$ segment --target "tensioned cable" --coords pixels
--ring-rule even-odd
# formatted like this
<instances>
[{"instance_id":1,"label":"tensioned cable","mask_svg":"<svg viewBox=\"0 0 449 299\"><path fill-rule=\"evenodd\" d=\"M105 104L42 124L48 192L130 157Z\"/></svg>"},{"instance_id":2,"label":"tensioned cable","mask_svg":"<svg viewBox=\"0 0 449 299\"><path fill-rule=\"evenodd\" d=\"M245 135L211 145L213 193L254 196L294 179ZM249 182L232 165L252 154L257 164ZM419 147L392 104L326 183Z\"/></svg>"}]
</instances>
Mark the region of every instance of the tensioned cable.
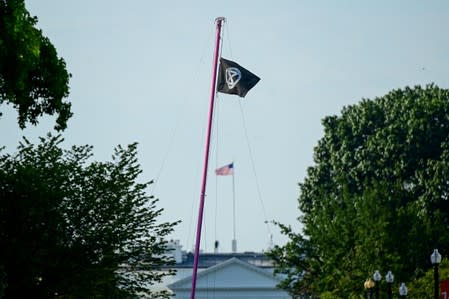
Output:
<instances>
[{"instance_id":1,"label":"tensioned cable","mask_svg":"<svg viewBox=\"0 0 449 299\"><path fill-rule=\"evenodd\" d=\"M207 226L204 226L203 233L205 236L204 240L205 238L204 246L206 253L207 251ZM215 109L217 107L218 99L216 91L215 92L214 111L215 111L213 117L218 117L216 116L217 112ZM193 216L193 208L192 211L191 216L189 227L189 231L188 236L190 236L191 229ZM222 43L220 43L220 47L219 52L221 57L222 47ZM215 277L213 282L214 284L214 298L215 296ZM203 217L203 222L206 221L207 217L206 219L206 214L204 218ZM216 138L217 146L218 149L218 138ZM217 217L217 212L215 212L215 220ZM221 40L223 39L223 35L220 36ZM214 138L213 133L211 137ZM215 229L215 236L216 234L216 227ZM209 292L207 289L207 293ZM216 224L216 219L215 222Z\"/></svg>"},{"instance_id":2,"label":"tensioned cable","mask_svg":"<svg viewBox=\"0 0 449 299\"><path fill-rule=\"evenodd\" d=\"M171 131L171 132L168 144L167 149L164 155L159 169L158 170L156 177L152 185L152 193L155 194L158 183L163 171L170 152L172 150L176 135L179 129L182 120L183 120L186 113L187 109L185 109L187 102L192 97L186 96L192 94L189 92L183 97L183 101L181 105L181 109L177 113L179 117L176 117L176 121L175 125ZM194 77L195 81L199 82L199 75L200 65L204 63L204 59L208 43L210 43L211 37L213 32L211 30L208 37L203 45L202 49L202 53L199 60L193 77ZM191 85L191 90L193 90L194 83Z\"/></svg>"},{"instance_id":3,"label":"tensioned cable","mask_svg":"<svg viewBox=\"0 0 449 299\"><path fill-rule=\"evenodd\" d=\"M215 149L216 153L215 164L215 170L219 167L218 163L219 151L219 143L220 137L219 133L220 131L219 122L220 102L220 98L217 91L215 89L215 116L214 114L215 120ZM218 177L219 176L215 175L215 195L214 230L214 246L217 239L217 230L218 208L219 199L218 192ZM221 39L219 53L219 57L223 56L222 55L223 44L225 28L223 28L221 35ZM213 292L212 297L215 298L217 293L215 292L216 286L216 271L213 277ZM226 20L224 24L226 27ZM215 251L215 246L214 249Z\"/></svg>"},{"instance_id":4,"label":"tensioned cable","mask_svg":"<svg viewBox=\"0 0 449 299\"><path fill-rule=\"evenodd\" d=\"M271 236L271 230L269 224L270 222L268 221L265 206L262 199L260 188L257 175L256 172L255 163L253 158L252 151L249 140L248 133L247 129L244 115L242 105L240 100L238 100L244 128L247 145L250 157L252 168L256 183L256 186L258 194L258 198L261 205L264 216L264 223L266 224L267 230L270 236ZM230 57L233 61L234 59L232 53L232 49L230 41L230 38L228 38L228 48L230 53ZM227 33L229 36L229 30L227 29ZM225 27L227 28L227 25L225 22Z\"/></svg>"},{"instance_id":5,"label":"tensioned cable","mask_svg":"<svg viewBox=\"0 0 449 299\"><path fill-rule=\"evenodd\" d=\"M172 129L170 133L169 141L160 166L153 184L152 185L152 194L155 194L158 186L159 181L163 172L170 153L174 145L176 137L182 122L185 117L187 109L186 108L188 101L192 99L191 92L186 92L179 110L177 112L176 122ZM209 31L209 35L205 40L203 44L202 51L200 58L193 73L193 77L195 82L199 82L200 67L204 62L206 54L206 50L211 42L212 38L213 31ZM188 228L188 232L186 238L186 248L190 248L190 240L189 238L191 233L193 220L194 209L196 201L192 200L191 210ZM193 90L194 84L191 84L191 90Z\"/></svg>"},{"instance_id":6,"label":"tensioned cable","mask_svg":"<svg viewBox=\"0 0 449 299\"><path fill-rule=\"evenodd\" d=\"M214 114L215 120L215 149L216 153L215 162L215 168L216 170L219 166L218 164L219 160L219 136L220 138L219 131L219 112L220 104L219 106L220 99L219 95L217 91L215 91L215 116ZM215 217L214 222L215 220L214 227L215 225L214 236L215 240L217 240L217 228L218 196L218 177L216 174L215 179L215 200L216 198L215 207ZM222 52L224 36L224 28L221 34L221 39L219 53L219 57L223 56L222 55ZM225 21L224 25L228 24Z\"/></svg>"},{"instance_id":7,"label":"tensioned cable","mask_svg":"<svg viewBox=\"0 0 449 299\"><path fill-rule=\"evenodd\" d=\"M230 55L231 59L233 60L232 48L231 47L230 41L230 37L226 40L228 40L228 48ZM227 23L225 23L225 27L228 35L230 35L229 33L230 31L227 26Z\"/></svg>"},{"instance_id":8,"label":"tensioned cable","mask_svg":"<svg viewBox=\"0 0 449 299\"><path fill-rule=\"evenodd\" d=\"M264 218L268 233L271 237L271 229L270 229L266 211L265 206L263 202L258 179L256 171L255 164L253 157L252 150L250 144L247 130L246 123L241 102L242 101L239 101L239 105L243 123L244 130L248 148L249 153L253 172L255 178L258 195L258 198L262 207L263 215L264 213Z\"/></svg>"},{"instance_id":9,"label":"tensioned cable","mask_svg":"<svg viewBox=\"0 0 449 299\"><path fill-rule=\"evenodd\" d=\"M192 228L194 219L195 209L195 203L197 203L197 201L196 200L192 200L191 210L188 228L188 232L186 236L186 240L185 245L186 243L186 248L189 248L190 244L191 239L193 244L195 243L193 234L191 237ZM209 31L209 35L207 40L205 44L203 46L203 53L202 53L200 61L203 61L206 54L206 52L207 44L211 43L212 38L211 38L214 31Z\"/></svg>"},{"instance_id":10,"label":"tensioned cable","mask_svg":"<svg viewBox=\"0 0 449 299\"><path fill-rule=\"evenodd\" d=\"M216 153L215 158L215 170L219 167L218 163L219 153L219 108L220 107L217 95L216 93L216 105L215 132L215 149ZM215 208L214 215L215 213L214 220L214 237L216 241L218 236L217 234L217 230L218 208L218 202L219 197L218 188L218 177L219 176L215 175Z\"/></svg>"}]
</instances>

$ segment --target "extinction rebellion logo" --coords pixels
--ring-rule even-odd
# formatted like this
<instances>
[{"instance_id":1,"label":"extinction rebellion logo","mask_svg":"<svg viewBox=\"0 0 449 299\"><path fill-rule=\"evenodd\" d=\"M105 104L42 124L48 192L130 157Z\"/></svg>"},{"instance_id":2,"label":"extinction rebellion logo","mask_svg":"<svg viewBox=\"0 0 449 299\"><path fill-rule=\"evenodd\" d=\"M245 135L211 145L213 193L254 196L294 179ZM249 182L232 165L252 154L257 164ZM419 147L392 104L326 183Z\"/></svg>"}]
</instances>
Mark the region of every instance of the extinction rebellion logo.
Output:
<instances>
[{"instance_id":1,"label":"extinction rebellion logo","mask_svg":"<svg viewBox=\"0 0 449 299\"><path fill-rule=\"evenodd\" d=\"M220 67L218 73L217 88L217 92L219 92L238 95L240 97L244 97L251 88L255 86L260 79L259 77L244 68L238 64L232 61L220 58Z\"/></svg>"},{"instance_id":2,"label":"extinction rebellion logo","mask_svg":"<svg viewBox=\"0 0 449 299\"><path fill-rule=\"evenodd\" d=\"M241 72L238 68L232 67L226 69L226 82L229 89L233 89L241 79Z\"/></svg>"}]
</instances>

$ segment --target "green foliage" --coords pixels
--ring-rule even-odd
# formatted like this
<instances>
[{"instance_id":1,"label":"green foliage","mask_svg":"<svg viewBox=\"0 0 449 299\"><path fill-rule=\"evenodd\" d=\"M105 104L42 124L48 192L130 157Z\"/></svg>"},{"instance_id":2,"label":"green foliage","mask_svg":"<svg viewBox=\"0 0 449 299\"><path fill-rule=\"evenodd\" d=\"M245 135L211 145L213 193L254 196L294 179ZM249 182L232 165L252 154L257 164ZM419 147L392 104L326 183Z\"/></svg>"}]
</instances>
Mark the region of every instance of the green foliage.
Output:
<instances>
[{"instance_id":1,"label":"green foliage","mask_svg":"<svg viewBox=\"0 0 449 299\"><path fill-rule=\"evenodd\" d=\"M425 272L423 276L418 279L413 280L410 284L407 285L409 293L408 298L413 299L429 298L433 298L434 292L434 272L433 267ZM439 267L439 275L440 281L449 279L449 261L447 258L443 258Z\"/></svg>"},{"instance_id":2,"label":"green foliage","mask_svg":"<svg viewBox=\"0 0 449 299\"><path fill-rule=\"evenodd\" d=\"M306 261L306 256L309 256L311 252L307 247L308 242L305 241L300 234L295 234L290 227L284 225L279 223L275 223L281 228L282 233L286 235L290 238L290 242L283 247L276 246L270 251L266 253L273 261L277 266L274 273L283 275L286 278L280 283L279 287L288 291L292 298L307 298L311 293L309 286L314 274Z\"/></svg>"},{"instance_id":3,"label":"green foliage","mask_svg":"<svg viewBox=\"0 0 449 299\"><path fill-rule=\"evenodd\" d=\"M34 145L25 140L20 145L16 155L3 154L0 159L0 276L7 279L2 281L5 298L128 298L133 293L150 293L151 285L161 280L167 273L157 271L160 267L172 263L171 259L165 256L166 248L165 236L172 232L175 223L158 223L157 219L163 210L156 208L157 200L145 194L145 190L150 183L136 183L137 177L142 172L137 161L137 144L132 144L125 148L116 147L112 162L88 162L92 155L92 146L75 146L65 151L59 146L63 138L50 136L42 139L38 145ZM167 297L167 294L150 294L155 298Z\"/></svg>"},{"instance_id":4,"label":"green foliage","mask_svg":"<svg viewBox=\"0 0 449 299\"><path fill-rule=\"evenodd\" d=\"M64 98L68 96L69 92L68 82L70 76L67 71L65 62L62 58L58 58L56 50L47 37L43 36L41 30L36 28L37 18L30 15L26 8L23 0L0 0L0 104L5 102L13 105L18 111L18 122L21 128L25 127L27 121L36 126L39 117L45 114L51 115L58 114L55 129L64 130L71 115L70 103L63 102Z\"/></svg>"},{"instance_id":5,"label":"green foliage","mask_svg":"<svg viewBox=\"0 0 449 299\"><path fill-rule=\"evenodd\" d=\"M315 165L309 168L307 176L300 186L299 206L301 213L299 220L305 225L302 233L286 233L290 238L288 245L274 249L280 260L275 260L278 266L278 272L296 271L298 278L305 277L304 281L281 286L293 293L308 289L309 294L317 296L329 294L335 298L356 298L364 292L363 283L377 268L384 274L389 270L393 271L397 281L409 282L419 278L431 267L429 257L435 247L445 256L449 243L449 180L449 91L429 85L425 88L418 87L394 90L383 97L372 100L363 99L359 104L345 107L339 116L328 116L323 121L325 134L314 151ZM292 259L296 249L298 253L304 253L299 269Z\"/></svg>"}]
</instances>

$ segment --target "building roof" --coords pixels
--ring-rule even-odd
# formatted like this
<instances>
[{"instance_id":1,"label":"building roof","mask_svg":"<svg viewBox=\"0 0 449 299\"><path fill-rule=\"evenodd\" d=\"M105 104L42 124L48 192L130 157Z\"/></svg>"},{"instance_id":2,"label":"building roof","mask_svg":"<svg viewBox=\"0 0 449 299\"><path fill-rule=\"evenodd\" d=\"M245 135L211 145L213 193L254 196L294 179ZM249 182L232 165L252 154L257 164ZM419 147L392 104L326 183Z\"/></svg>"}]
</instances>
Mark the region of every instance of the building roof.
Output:
<instances>
[{"instance_id":1,"label":"building roof","mask_svg":"<svg viewBox=\"0 0 449 299\"><path fill-rule=\"evenodd\" d=\"M224 262L230 259L235 258L239 259L239 260L260 268L272 268L273 266L272 262L264 253L247 252L241 253L201 253L199 259L198 264L198 268L208 268ZM171 268L193 268L194 258L194 254L190 252L183 255L182 262L170 267Z\"/></svg>"},{"instance_id":2,"label":"building roof","mask_svg":"<svg viewBox=\"0 0 449 299\"><path fill-rule=\"evenodd\" d=\"M273 274L247 262L243 261L235 257L233 257L198 273L198 289L204 289L211 288L210 282L214 280L213 287L215 289L233 289L246 290L257 289L261 290L266 289L275 290L277 284L281 280L277 277L273 276ZM190 290L192 277L188 276L173 283L166 286L173 291Z\"/></svg>"}]
</instances>

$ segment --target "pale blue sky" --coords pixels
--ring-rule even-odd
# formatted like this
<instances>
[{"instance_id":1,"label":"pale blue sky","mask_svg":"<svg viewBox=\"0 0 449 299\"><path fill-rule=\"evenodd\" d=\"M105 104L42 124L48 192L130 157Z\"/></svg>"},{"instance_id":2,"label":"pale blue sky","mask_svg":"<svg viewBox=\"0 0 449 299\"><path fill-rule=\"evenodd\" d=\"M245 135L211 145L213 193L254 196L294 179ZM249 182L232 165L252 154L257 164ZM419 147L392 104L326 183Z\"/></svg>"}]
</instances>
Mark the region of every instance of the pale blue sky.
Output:
<instances>
[{"instance_id":1,"label":"pale blue sky","mask_svg":"<svg viewBox=\"0 0 449 299\"><path fill-rule=\"evenodd\" d=\"M356 103L363 98L372 98L383 95L392 89L434 82L441 87L449 89L449 1L196 1L26 0L30 13L39 17L38 25L54 44L72 74L70 94L74 114L64 134L67 146L74 144L93 144L96 160L109 160L115 145L139 142L139 157L143 170L142 181L156 178L162 165L162 171L155 189L150 189L160 200L159 206L165 209L162 220L183 220L172 237L189 249L193 246L197 215L209 94L215 16L227 17L224 35L223 57L234 60L258 75L262 79L241 103L245 118L260 190L268 219L291 224L299 231L297 201L299 193L297 183L303 180L307 167L312 165L313 149L322 134L321 119L327 115L338 114L343 106ZM259 251L267 247L268 237L244 131L237 96L218 95L218 133L214 134L202 248L211 252L215 238L221 242L223 251L230 251L232 235L231 177L214 177L213 169L235 160L237 204L237 236L239 250ZM51 130L54 118L43 118L38 128L18 129L15 111L3 106L4 116L0 121L1 144L12 152L23 134L33 140ZM272 227L275 243L283 244L286 240Z\"/></svg>"}]
</instances>

